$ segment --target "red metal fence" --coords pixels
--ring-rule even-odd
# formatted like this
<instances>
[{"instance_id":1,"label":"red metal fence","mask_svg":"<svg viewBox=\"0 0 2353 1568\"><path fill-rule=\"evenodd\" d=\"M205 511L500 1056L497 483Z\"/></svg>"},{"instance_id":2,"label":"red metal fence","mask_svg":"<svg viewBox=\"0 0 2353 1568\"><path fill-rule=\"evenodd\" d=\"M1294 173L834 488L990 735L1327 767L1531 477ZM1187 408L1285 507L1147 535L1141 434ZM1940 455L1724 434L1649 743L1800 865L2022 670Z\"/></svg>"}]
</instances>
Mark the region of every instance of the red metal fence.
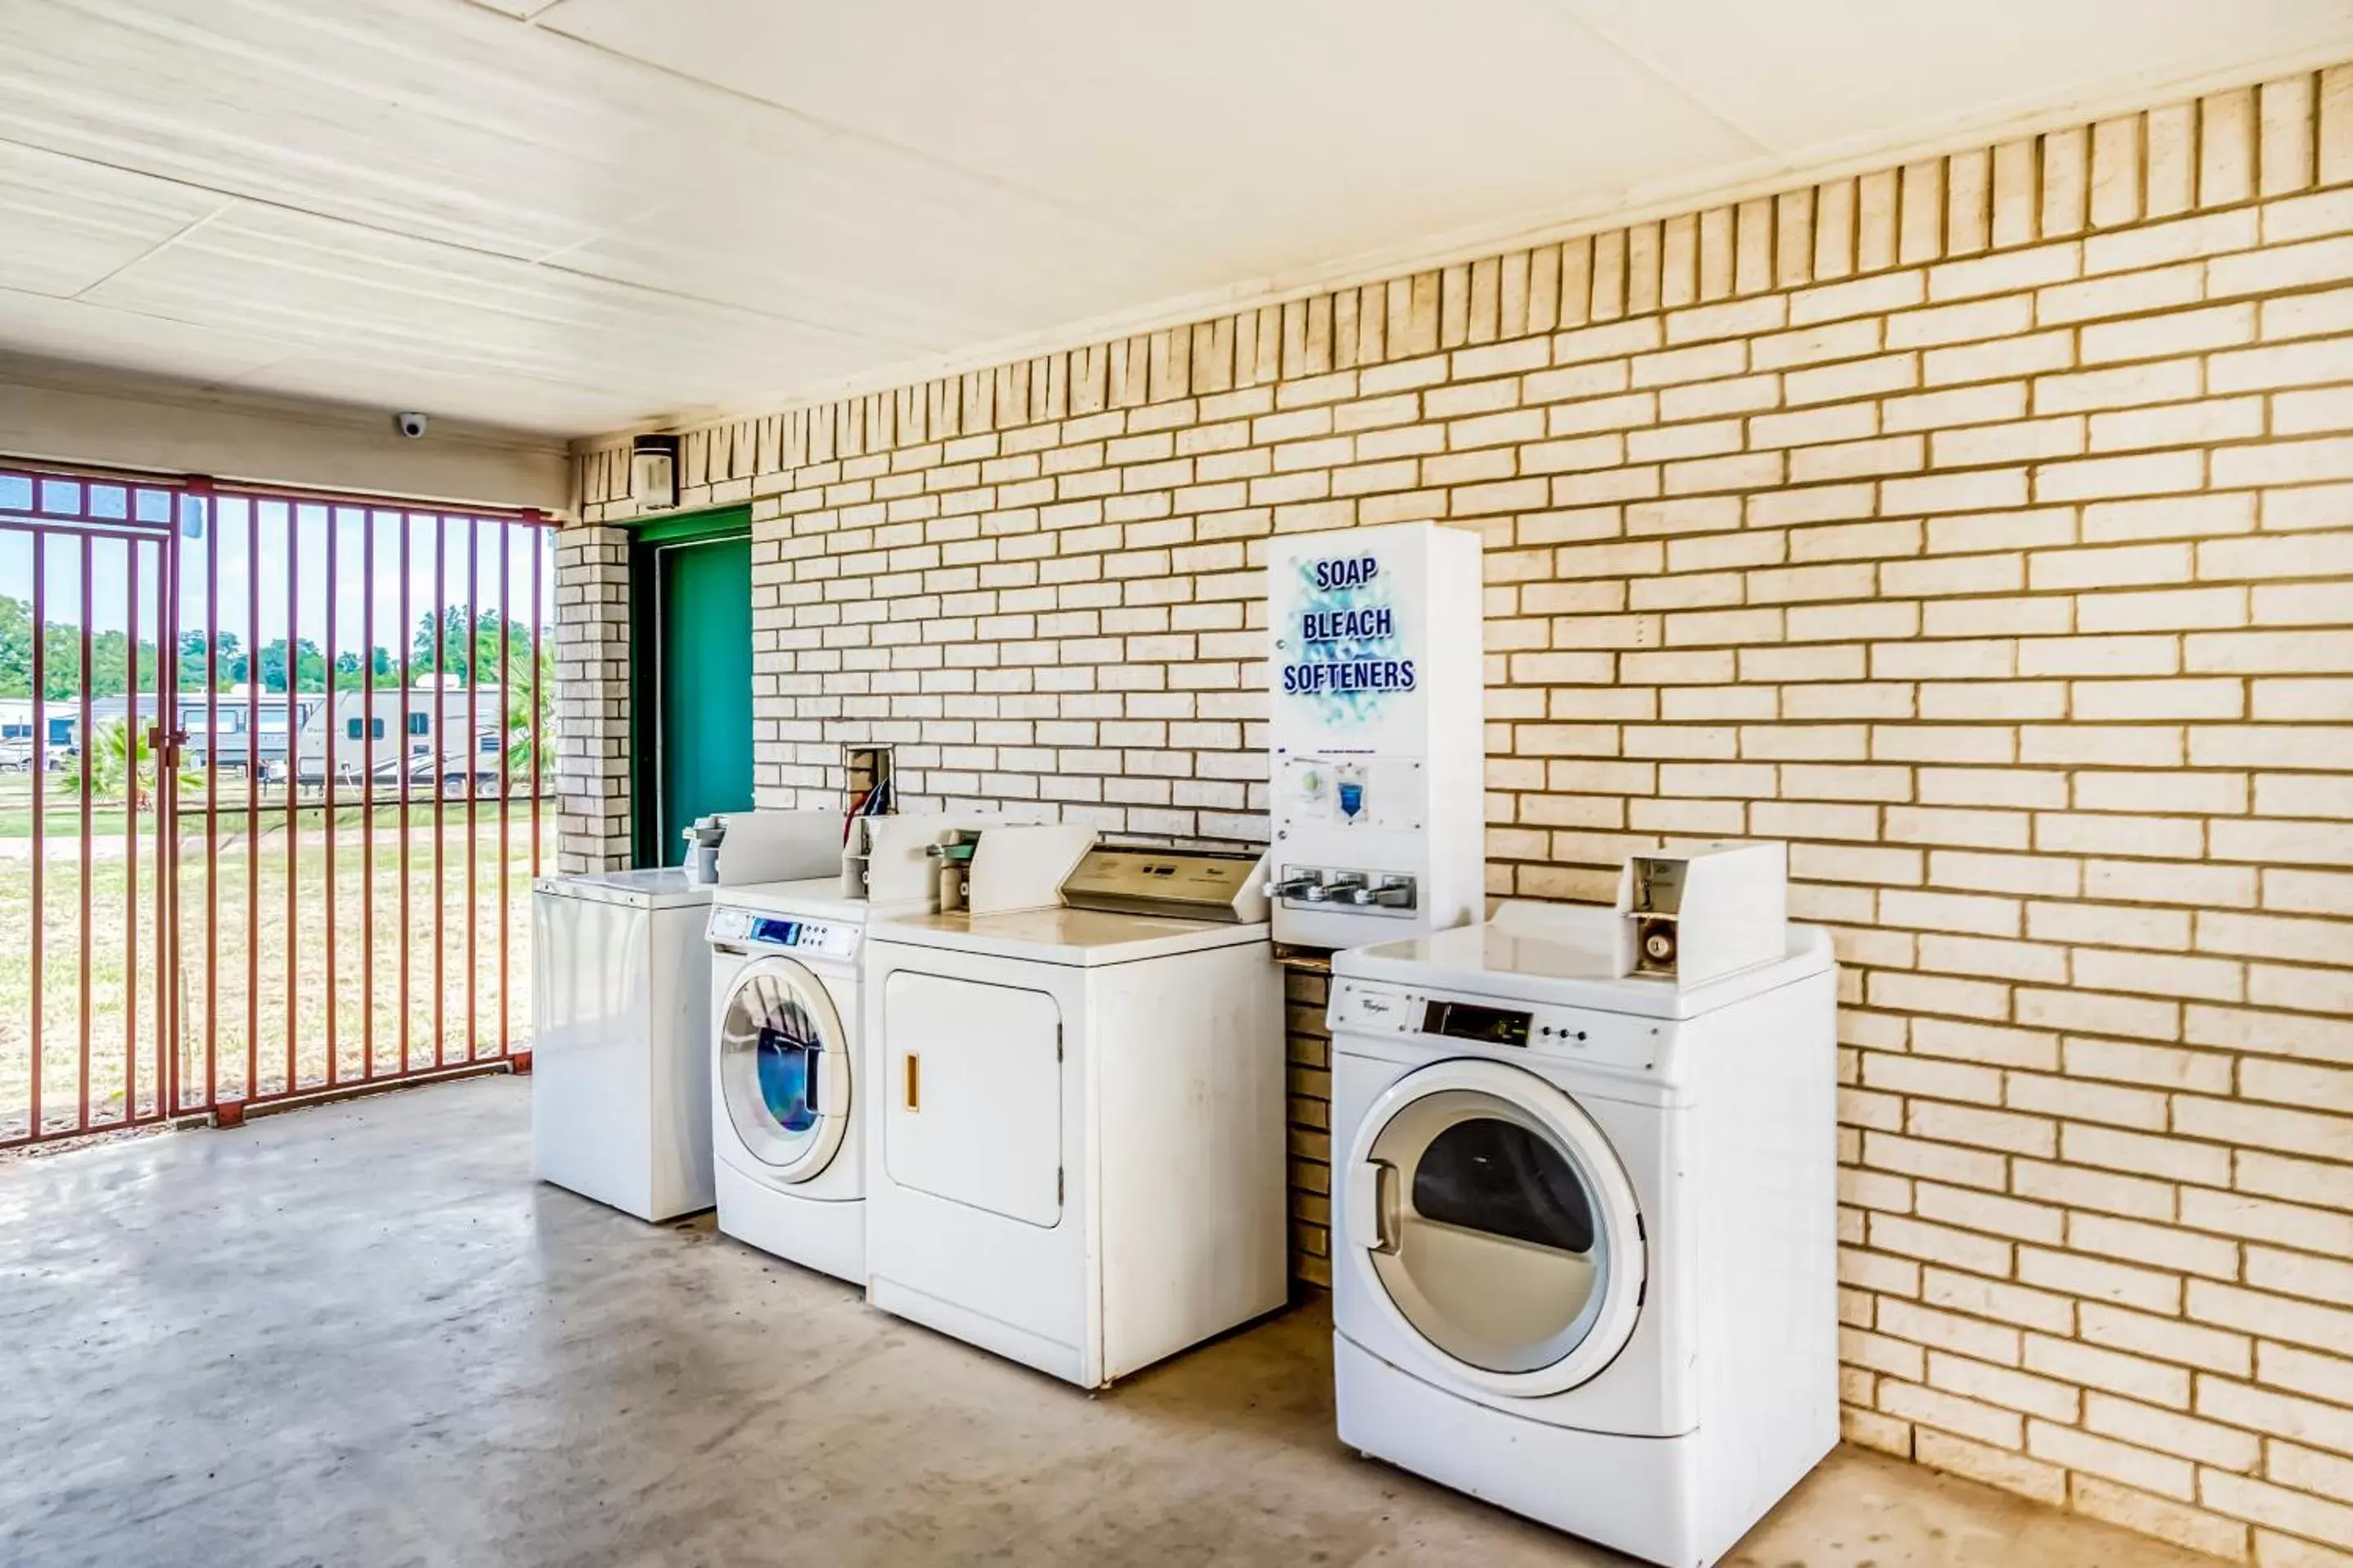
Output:
<instances>
[{"instance_id":1,"label":"red metal fence","mask_svg":"<svg viewBox=\"0 0 2353 1568\"><path fill-rule=\"evenodd\" d=\"M552 562L544 519L173 479L0 468L0 1148L248 1107L497 1060L527 1047L529 880L540 867L553 754Z\"/></svg>"}]
</instances>

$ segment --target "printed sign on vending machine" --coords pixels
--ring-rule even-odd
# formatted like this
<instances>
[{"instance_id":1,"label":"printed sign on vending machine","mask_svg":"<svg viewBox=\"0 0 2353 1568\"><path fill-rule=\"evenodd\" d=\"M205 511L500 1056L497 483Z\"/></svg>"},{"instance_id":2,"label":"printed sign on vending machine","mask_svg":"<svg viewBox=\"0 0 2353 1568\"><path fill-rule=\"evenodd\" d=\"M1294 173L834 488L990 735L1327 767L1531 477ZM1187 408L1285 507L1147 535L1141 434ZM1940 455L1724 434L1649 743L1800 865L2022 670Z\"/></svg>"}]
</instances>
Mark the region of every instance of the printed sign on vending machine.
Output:
<instances>
[{"instance_id":1,"label":"printed sign on vending machine","mask_svg":"<svg viewBox=\"0 0 2353 1568\"><path fill-rule=\"evenodd\" d=\"M1476 535L1424 522L1276 539L1269 556L1275 932L1278 941L1342 947L1451 924L1482 912L1480 542Z\"/></svg>"}]
</instances>

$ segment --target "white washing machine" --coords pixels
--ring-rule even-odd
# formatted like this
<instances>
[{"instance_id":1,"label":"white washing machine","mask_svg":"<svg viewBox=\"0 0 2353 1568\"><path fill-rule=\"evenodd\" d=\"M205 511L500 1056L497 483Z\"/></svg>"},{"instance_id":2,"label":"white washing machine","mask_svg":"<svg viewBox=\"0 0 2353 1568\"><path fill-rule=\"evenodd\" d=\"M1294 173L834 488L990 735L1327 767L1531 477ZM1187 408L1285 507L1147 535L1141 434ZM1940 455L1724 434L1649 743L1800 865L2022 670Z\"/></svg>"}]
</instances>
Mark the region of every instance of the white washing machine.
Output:
<instances>
[{"instance_id":1,"label":"white washing machine","mask_svg":"<svg viewBox=\"0 0 2353 1568\"><path fill-rule=\"evenodd\" d=\"M1336 954L1328 1011L1334 1066L1335 1378L1340 1436L1356 1448L1554 1526L1656 1563L1704 1568L1726 1551L1836 1443L1835 968L1824 932L1789 926L1785 957L1702 985L1618 976L1613 910L1505 902L1492 922Z\"/></svg>"},{"instance_id":2,"label":"white washing machine","mask_svg":"<svg viewBox=\"0 0 2353 1568\"><path fill-rule=\"evenodd\" d=\"M865 900L843 897L839 876L717 889L710 913L712 1141L718 1228L768 1253L858 1284L866 1278L857 1020L860 1003L860 959L871 907Z\"/></svg>"},{"instance_id":3,"label":"white washing machine","mask_svg":"<svg viewBox=\"0 0 2353 1568\"><path fill-rule=\"evenodd\" d=\"M713 1201L708 1054L709 953L702 933L712 889L691 883L681 869L664 868L537 879L533 909L533 1068L531 1084L533 1171L537 1176L647 1220L660 1221L710 1207Z\"/></svg>"},{"instance_id":4,"label":"white washing machine","mask_svg":"<svg viewBox=\"0 0 2353 1568\"><path fill-rule=\"evenodd\" d=\"M878 920L870 931L866 982L869 1079L868 1291L873 1305L1078 1384L1097 1387L1281 1305L1287 1300L1283 999L1254 856L1094 847L1060 886L1066 906L976 916L964 911Z\"/></svg>"}]
</instances>

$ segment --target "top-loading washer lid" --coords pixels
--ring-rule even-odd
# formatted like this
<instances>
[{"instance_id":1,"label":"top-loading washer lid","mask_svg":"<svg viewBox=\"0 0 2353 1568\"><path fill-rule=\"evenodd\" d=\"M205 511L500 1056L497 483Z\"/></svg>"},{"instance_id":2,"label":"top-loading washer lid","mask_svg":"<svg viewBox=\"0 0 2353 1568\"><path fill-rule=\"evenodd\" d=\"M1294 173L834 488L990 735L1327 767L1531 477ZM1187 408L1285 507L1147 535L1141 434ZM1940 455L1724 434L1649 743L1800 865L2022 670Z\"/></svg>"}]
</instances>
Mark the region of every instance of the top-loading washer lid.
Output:
<instances>
[{"instance_id":1,"label":"top-loading washer lid","mask_svg":"<svg viewBox=\"0 0 2353 1568\"><path fill-rule=\"evenodd\" d=\"M1833 959L1828 934L1816 926L1788 925L1785 958L1686 988L1656 978L1619 975L1614 953L1590 942L1569 942L1500 919L1455 928L1335 953L1332 963L1334 975L1379 980L1480 997L1672 1019L1698 1016L1831 967Z\"/></svg>"},{"instance_id":2,"label":"top-loading washer lid","mask_svg":"<svg viewBox=\"0 0 2353 1568\"><path fill-rule=\"evenodd\" d=\"M713 889L690 881L683 868L673 867L619 871L541 877L534 879L533 888L541 895L648 909L661 909L702 906L712 902Z\"/></svg>"}]
</instances>

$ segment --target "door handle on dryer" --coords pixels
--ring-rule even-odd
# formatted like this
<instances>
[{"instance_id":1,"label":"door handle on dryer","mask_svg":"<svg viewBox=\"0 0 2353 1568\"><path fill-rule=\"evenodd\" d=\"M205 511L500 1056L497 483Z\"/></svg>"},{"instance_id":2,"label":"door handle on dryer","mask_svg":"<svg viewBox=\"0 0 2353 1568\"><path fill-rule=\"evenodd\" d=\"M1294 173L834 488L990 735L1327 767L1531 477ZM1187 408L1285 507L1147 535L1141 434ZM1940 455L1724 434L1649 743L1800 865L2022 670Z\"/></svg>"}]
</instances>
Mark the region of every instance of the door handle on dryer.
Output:
<instances>
[{"instance_id":1,"label":"door handle on dryer","mask_svg":"<svg viewBox=\"0 0 2353 1568\"><path fill-rule=\"evenodd\" d=\"M903 1085L905 1108L911 1111L920 1111L920 1056L911 1051L903 1058Z\"/></svg>"},{"instance_id":2,"label":"door handle on dryer","mask_svg":"<svg viewBox=\"0 0 2353 1568\"><path fill-rule=\"evenodd\" d=\"M1357 1244L1371 1251L1394 1254L1398 1247L1396 1194L1396 1167L1386 1161L1368 1160L1354 1167L1349 1174L1347 1222Z\"/></svg>"}]
</instances>

